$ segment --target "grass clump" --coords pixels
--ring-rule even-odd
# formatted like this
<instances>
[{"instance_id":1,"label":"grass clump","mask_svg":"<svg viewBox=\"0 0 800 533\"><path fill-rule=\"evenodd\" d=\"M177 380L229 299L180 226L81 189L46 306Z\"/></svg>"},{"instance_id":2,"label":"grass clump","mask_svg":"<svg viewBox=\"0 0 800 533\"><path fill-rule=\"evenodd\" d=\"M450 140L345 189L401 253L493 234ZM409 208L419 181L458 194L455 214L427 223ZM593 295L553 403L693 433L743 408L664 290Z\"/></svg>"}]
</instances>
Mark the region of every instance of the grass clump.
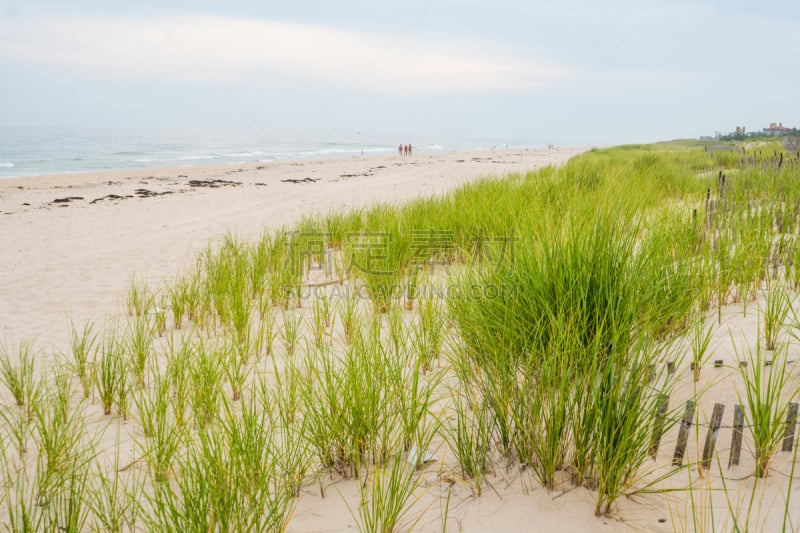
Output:
<instances>
[{"instance_id":1,"label":"grass clump","mask_svg":"<svg viewBox=\"0 0 800 533\"><path fill-rule=\"evenodd\" d=\"M104 415L110 415L114 404L118 399L122 375L127 375L125 368L121 343L115 336L113 332L109 332L103 339L98 355L99 359L95 364L95 388L102 407Z\"/></svg>"},{"instance_id":2,"label":"grass clump","mask_svg":"<svg viewBox=\"0 0 800 533\"><path fill-rule=\"evenodd\" d=\"M785 323L791 309L791 305L782 280L778 279L774 276L768 276L766 282L766 286L764 290L765 306L763 314L764 330L764 334L766 349L770 351L775 350L778 343L778 336Z\"/></svg>"},{"instance_id":3,"label":"grass clump","mask_svg":"<svg viewBox=\"0 0 800 533\"><path fill-rule=\"evenodd\" d=\"M5 346L0 347L0 378L7 389L11 394L17 406L25 406L34 391L34 353L30 344L22 342L14 354Z\"/></svg>"},{"instance_id":4,"label":"grass clump","mask_svg":"<svg viewBox=\"0 0 800 533\"><path fill-rule=\"evenodd\" d=\"M217 347L211 348L206 346L202 339L197 339L192 348L192 360L188 369L189 382L191 386L190 392L191 398L191 407L196 425L202 429L215 421L219 413L220 401L222 397L222 379L224 372L221 362L221 355L225 353Z\"/></svg>"},{"instance_id":5,"label":"grass clump","mask_svg":"<svg viewBox=\"0 0 800 533\"><path fill-rule=\"evenodd\" d=\"M391 460L389 465L383 467L375 466L372 472L371 482L366 490L362 485L361 492L361 503L356 518L359 531L365 533L382 533L398 530L406 516L413 501L413 493L419 486L421 482L420 477L416 475L414 467L403 460L401 456L397 456ZM404 529L412 530L418 521L413 521L409 524L403 524Z\"/></svg>"},{"instance_id":6,"label":"grass clump","mask_svg":"<svg viewBox=\"0 0 800 533\"><path fill-rule=\"evenodd\" d=\"M145 439L141 446L141 453L152 470L153 478L156 482L162 483L168 480L173 468L173 462L181 448L184 437L184 426L179 423L173 411L170 393L170 384L167 378L156 375L153 379L153 383L149 391L139 391L134 397L140 423L144 431Z\"/></svg>"},{"instance_id":7,"label":"grass clump","mask_svg":"<svg viewBox=\"0 0 800 533\"><path fill-rule=\"evenodd\" d=\"M760 478L767 477L771 460L781 444L784 436L786 415L790 403L796 399L800 393L800 389L793 385L790 373L786 368L787 348L785 344L776 349L768 365L760 344L757 343L755 353L748 346L742 354L737 347L736 352L739 359L747 362L747 366L740 366L740 371L744 384L744 395L740 396L740 401L744 406L744 416L753 438L755 458L755 477Z\"/></svg>"},{"instance_id":8,"label":"grass clump","mask_svg":"<svg viewBox=\"0 0 800 533\"><path fill-rule=\"evenodd\" d=\"M448 426L446 433L447 443L451 451L456 458L462 475L464 479L471 480L476 493L479 497L482 492L482 480L485 473L490 469L490 453L494 435L494 421L488 403L478 398L464 397L464 393L453 391L452 395L455 408L455 426Z\"/></svg>"},{"instance_id":9,"label":"grass clump","mask_svg":"<svg viewBox=\"0 0 800 533\"><path fill-rule=\"evenodd\" d=\"M145 282L133 276L130 281L127 304L128 314L137 317L145 315L152 307L154 301L154 297L151 291Z\"/></svg>"},{"instance_id":10,"label":"grass clump","mask_svg":"<svg viewBox=\"0 0 800 533\"><path fill-rule=\"evenodd\" d=\"M152 356L155 331L154 325L147 314L142 316L137 316L130 324L124 341L130 368L134 376L137 386L141 389L145 387L145 380L148 370L148 363Z\"/></svg>"},{"instance_id":11,"label":"grass clump","mask_svg":"<svg viewBox=\"0 0 800 533\"><path fill-rule=\"evenodd\" d=\"M178 465L174 483L159 482L155 484L153 492L147 493L141 506L142 520L148 529L156 531L284 531L291 516L294 505L290 489L284 485L278 466L282 451L276 444L275 436L266 414L258 412L254 407L257 403L248 401L246 407L238 414L224 402L219 424L205 426L197 433L197 438L187 441L187 448Z\"/></svg>"},{"instance_id":12,"label":"grass clump","mask_svg":"<svg viewBox=\"0 0 800 533\"><path fill-rule=\"evenodd\" d=\"M97 340L97 334L94 330L94 324L88 321L80 332L75 327L73 323L71 326L71 356L72 354L71 366L74 373L78 379L81 385L84 398L88 398L91 393L93 385L93 371L92 364L94 360Z\"/></svg>"},{"instance_id":13,"label":"grass clump","mask_svg":"<svg viewBox=\"0 0 800 533\"><path fill-rule=\"evenodd\" d=\"M420 302L418 313L418 321L412 331L411 340L424 371L428 371L432 368L434 361L438 359L443 347L446 322L443 311L435 298L429 296Z\"/></svg>"},{"instance_id":14,"label":"grass clump","mask_svg":"<svg viewBox=\"0 0 800 533\"><path fill-rule=\"evenodd\" d=\"M450 309L462 341L457 367L461 369L462 383L476 394L483 391L492 410L503 448L530 466L545 487L554 487L556 471L570 470L574 481L598 490L597 514L610 512L612 504L631 483L648 454L658 395L645 388L652 374L651 368L659 352L652 332L664 332L667 321L676 319L653 314L651 308L664 283L655 255L650 255L633 219L614 209L615 217L604 214L573 215L563 224L544 224L530 241L524 243L514 261L508 261L482 275L471 274L461 280L459 297L450 299Z\"/></svg>"},{"instance_id":15,"label":"grass clump","mask_svg":"<svg viewBox=\"0 0 800 533\"><path fill-rule=\"evenodd\" d=\"M707 358L706 355L711 340L712 330L711 326L705 327L703 323L702 319L697 319L690 330L690 334L692 354L692 360L694 367L693 373L695 382L699 381L701 369L703 364Z\"/></svg>"}]
</instances>

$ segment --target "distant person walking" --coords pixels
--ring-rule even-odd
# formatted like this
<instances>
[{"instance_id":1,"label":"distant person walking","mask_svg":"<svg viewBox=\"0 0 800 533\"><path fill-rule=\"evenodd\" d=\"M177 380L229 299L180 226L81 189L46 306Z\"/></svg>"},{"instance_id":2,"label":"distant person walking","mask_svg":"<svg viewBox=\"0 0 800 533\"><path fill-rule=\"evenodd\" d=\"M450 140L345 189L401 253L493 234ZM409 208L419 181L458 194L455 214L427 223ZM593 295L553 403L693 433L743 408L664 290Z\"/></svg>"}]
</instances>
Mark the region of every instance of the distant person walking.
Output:
<instances>
[{"instance_id":1,"label":"distant person walking","mask_svg":"<svg viewBox=\"0 0 800 533\"><path fill-rule=\"evenodd\" d=\"M412 146L410 143L408 146L408 155L411 156L412 154Z\"/></svg>"},{"instance_id":2,"label":"distant person walking","mask_svg":"<svg viewBox=\"0 0 800 533\"><path fill-rule=\"evenodd\" d=\"M400 144L398 147L398 152L400 156L403 156L403 152L404 148L403 144Z\"/></svg>"},{"instance_id":3,"label":"distant person walking","mask_svg":"<svg viewBox=\"0 0 800 533\"><path fill-rule=\"evenodd\" d=\"M403 155L407 156L408 154L408 145L404 145L403 148Z\"/></svg>"}]
</instances>

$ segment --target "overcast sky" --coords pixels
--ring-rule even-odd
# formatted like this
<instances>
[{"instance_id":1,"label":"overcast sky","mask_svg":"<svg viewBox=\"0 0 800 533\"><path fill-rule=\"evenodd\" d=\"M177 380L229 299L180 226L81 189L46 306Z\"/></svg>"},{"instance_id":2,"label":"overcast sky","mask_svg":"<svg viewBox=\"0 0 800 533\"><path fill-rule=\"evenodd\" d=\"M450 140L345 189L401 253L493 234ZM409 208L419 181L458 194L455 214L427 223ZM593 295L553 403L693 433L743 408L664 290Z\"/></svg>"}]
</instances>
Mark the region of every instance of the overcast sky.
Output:
<instances>
[{"instance_id":1,"label":"overcast sky","mask_svg":"<svg viewBox=\"0 0 800 533\"><path fill-rule=\"evenodd\" d=\"M757 130L773 121L800 127L800 9L797 2L708 1L704 2L563 0L558 2L517 1L349 0L323 2L235 0L225 2L164 0L116 1L0 1L0 126L34 126L239 129L272 133L404 135L605 143L652 141L729 131L739 124Z\"/></svg>"}]
</instances>

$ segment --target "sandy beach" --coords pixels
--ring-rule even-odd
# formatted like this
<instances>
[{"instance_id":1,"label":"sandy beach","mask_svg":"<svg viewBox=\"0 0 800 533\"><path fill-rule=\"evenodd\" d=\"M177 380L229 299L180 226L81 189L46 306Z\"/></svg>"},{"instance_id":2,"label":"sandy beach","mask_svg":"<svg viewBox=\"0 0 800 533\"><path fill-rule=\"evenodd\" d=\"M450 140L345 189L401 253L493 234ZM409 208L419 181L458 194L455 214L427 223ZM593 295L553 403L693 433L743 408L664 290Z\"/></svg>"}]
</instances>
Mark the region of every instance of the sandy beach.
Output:
<instances>
[{"instance_id":1,"label":"sandy beach","mask_svg":"<svg viewBox=\"0 0 800 533\"><path fill-rule=\"evenodd\" d=\"M295 161L213 167L182 168L33 177L0 181L0 220L4 221L0 242L0 340L10 346L29 340L44 357L69 351L70 320L80 325L92 320L101 325L124 315L127 293L133 276L157 288L192 266L197 253L229 233L249 239L309 216L382 202L398 203L421 196L437 195L476 179L528 172L547 165L560 165L587 147L560 147L398 157ZM594 516L594 493L584 487L574 488L566 478L553 492L539 486L525 469L497 457L480 498L466 481L450 476L455 460L440 441L432 443L437 457L421 471L418 497L409 510L415 530L441 531L443 514L449 514L448 531L669 531L682 527L691 528L692 513L683 490L690 483L714 490L714 506L724 510L726 503L713 474L688 469L659 482L659 476L669 474L679 426L675 424L663 437L656 461L647 463L641 482L653 482L653 489L679 491L620 499L611 518ZM660 362L677 361L680 381L672 396L671 409L702 391L704 400L697 407L699 426L690 433L685 459L696 464L702 454L708 424L715 402L727 406L726 421L743 390L737 368L742 348L757 346L759 321L755 302L746 317L738 304L724 308L710 343L711 360L703 369L699 383L692 381L685 342L676 344ZM288 529L292 531L345 531L353 529L359 498L359 481L326 473L304 483ZM138 455L134 442L143 438L138 424L118 421L103 436L100 448L107 452L118 445L124 463L134 464ZM779 474L762 483L763 518L755 521L766 527L777 526L782 503L770 504L785 489ZM745 440L741 465L728 468L730 496L747 502L746 484L754 464L749 442ZM718 432L718 454L728 458L732 432L728 421ZM107 421L93 398L85 416L99 426ZM783 453L775 458L774 469L785 474L793 454ZM788 352L790 372L795 373L800 350L794 342ZM706 498L712 490L700 490L698 498Z\"/></svg>"},{"instance_id":2,"label":"sandy beach","mask_svg":"<svg viewBox=\"0 0 800 533\"><path fill-rule=\"evenodd\" d=\"M0 180L0 217L4 229L0 237L0 288L0 338L12 343L24 339L35 339L40 347L64 350L67 339L70 313L76 322L99 320L117 312L133 275L154 284L181 273L197 252L228 232L247 238L298 220L302 216L379 202L398 202L416 197L439 194L477 178L526 172L550 164L559 164L584 150L581 146L398 157L275 162L271 163L46 176Z\"/></svg>"},{"instance_id":3,"label":"sandy beach","mask_svg":"<svg viewBox=\"0 0 800 533\"><path fill-rule=\"evenodd\" d=\"M257 164L45 176L0 180L0 216L5 230L0 235L0 288L0 340L11 346L22 341L33 341L39 354L49 355L68 352L70 319L79 325L92 320L101 324L125 315L125 301L132 275L155 287L191 266L194 255L229 232L250 238L313 214L383 202L395 202L442 193L476 179L522 173L549 165L560 165L586 147L557 147L549 149L504 150L424 156L278 162ZM467 486L455 486L450 504L453 526L462 531L520 530L535 520L546 529L569 527L584 529L587 524L613 532L620 525L609 519L596 520L592 513L593 495L583 488L557 498L513 471L497 473L496 487L477 500ZM324 480L329 494L322 499L315 485L304 488L289 529L293 531L350 531L354 519L346 504L358 505L358 482L333 478ZM409 514L423 513L416 529L433 531L441 527L440 506L437 473L433 467L422 476L425 495ZM133 425L123 425L105 433L101 446L111 450L120 431L123 458L135 457ZM564 505L581 510L564 517ZM103 420L95 404L89 417Z\"/></svg>"}]
</instances>

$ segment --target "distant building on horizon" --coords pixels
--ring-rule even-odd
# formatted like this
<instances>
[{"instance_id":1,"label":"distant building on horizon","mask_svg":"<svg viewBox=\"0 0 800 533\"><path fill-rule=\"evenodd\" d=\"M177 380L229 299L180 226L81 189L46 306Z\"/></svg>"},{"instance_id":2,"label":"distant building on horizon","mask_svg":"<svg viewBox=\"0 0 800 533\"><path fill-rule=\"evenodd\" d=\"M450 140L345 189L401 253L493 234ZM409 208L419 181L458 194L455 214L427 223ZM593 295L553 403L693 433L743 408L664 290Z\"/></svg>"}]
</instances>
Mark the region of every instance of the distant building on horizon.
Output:
<instances>
[{"instance_id":1,"label":"distant building on horizon","mask_svg":"<svg viewBox=\"0 0 800 533\"><path fill-rule=\"evenodd\" d=\"M776 136L783 135L792 131L792 129L783 126L782 123L776 123L772 122L769 127L762 130L763 134L769 136Z\"/></svg>"},{"instance_id":2,"label":"distant building on horizon","mask_svg":"<svg viewBox=\"0 0 800 533\"><path fill-rule=\"evenodd\" d=\"M769 127L758 130L748 132L745 126L736 126L735 130L723 135L720 131L715 132L714 136L702 136L698 138L702 141L717 140L733 140L763 136L773 136L798 135L798 129L783 126L782 122L777 123L773 122Z\"/></svg>"}]
</instances>

